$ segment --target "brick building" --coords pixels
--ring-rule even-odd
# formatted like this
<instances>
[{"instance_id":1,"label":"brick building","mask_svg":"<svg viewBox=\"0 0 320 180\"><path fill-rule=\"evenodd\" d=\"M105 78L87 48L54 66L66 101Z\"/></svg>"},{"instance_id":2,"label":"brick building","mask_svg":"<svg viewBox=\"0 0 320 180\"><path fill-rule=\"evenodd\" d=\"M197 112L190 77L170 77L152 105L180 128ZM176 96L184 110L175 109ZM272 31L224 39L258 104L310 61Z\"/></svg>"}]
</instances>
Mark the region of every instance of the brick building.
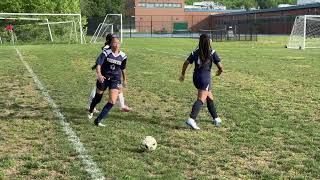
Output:
<instances>
[{"instance_id":1,"label":"brick building","mask_svg":"<svg viewBox=\"0 0 320 180\"><path fill-rule=\"evenodd\" d=\"M135 17L135 26L137 32L172 32L178 30L187 31L196 31L202 28L206 28L210 22L209 19L210 15L215 14L230 12L226 10L204 9L185 9L185 0L134 0L134 15L130 14L130 15ZM133 0L131 0L129 4L133 4ZM132 10L128 10L128 12L132 12Z\"/></svg>"},{"instance_id":2,"label":"brick building","mask_svg":"<svg viewBox=\"0 0 320 180\"><path fill-rule=\"evenodd\" d=\"M239 31L248 31L248 29L253 28L256 33L261 34L290 34L294 21L296 16L301 15L320 15L320 3L316 3L314 4L300 5L288 7L258 10L242 12L221 14L217 15L212 15L210 18L210 29L216 29L222 26L237 26Z\"/></svg>"}]
</instances>

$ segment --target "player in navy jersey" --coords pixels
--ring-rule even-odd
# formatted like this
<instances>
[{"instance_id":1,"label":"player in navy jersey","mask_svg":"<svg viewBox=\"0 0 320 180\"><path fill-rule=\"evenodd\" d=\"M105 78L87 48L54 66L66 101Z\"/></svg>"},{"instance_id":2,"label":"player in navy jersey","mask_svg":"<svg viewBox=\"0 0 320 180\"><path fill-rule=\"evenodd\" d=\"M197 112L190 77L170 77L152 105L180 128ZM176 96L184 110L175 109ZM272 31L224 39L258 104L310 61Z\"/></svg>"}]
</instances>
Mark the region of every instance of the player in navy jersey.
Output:
<instances>
[{"instance_id":1,"label":"player in navy jersey","mask_svg":"<svg viewBox=\"0 0 320 180\"><path fill-rule=\"evenodd\" d=\"M120 110L123 112L130 112L132 110L129 106L125 105L125 102L123 92L123 88L120 88L119 91L119 95L118 97L120 106ZM101 49L103 50L110 49L110 45L113 35L109 33L106 37L106 40L104 45ZM95 96L96 92L96 87L95 85L89 97L87 108L89 111L92 100ZM97 64L98 63L94 63L96 64L92 66L93 71L95 68L96 70ZM95 107L93 112L97 113L99 112ZM89 116L90 120L92 117L90 114Z\"/></svg>"},{"instance_id":2,"label":"player in navy jersey","mask_svg":"<svg viewBox=\"0 0 320 180\"><path fill-rule=\"evenodd\" d=\"M97 65L96 70L98 79L96 84L97 90L95 95L90 106L89 113L92 118L94 108L101 100L103 94L106 89L109 89L109 98L108 102L104 107L99 116L95 119L94 124L98 126L105 126L101 122L104 117L106 117L113 106L116 102L119 93L119 89L122 87L122 83L121 78L123 78L124 85L126 82L126 76L124 71L126 67L127 57L120 49L120 40L116 37L112 37L111 45L109 49L104 49L100 55L97 60Z\"/></svg>"},{"instance_id":3,"label":"player in navy jersey","mask_svg":"<svg viewBox=\"0 0 320 180\"><path fill-rule=\"evenodd\" d=\"M213 101L213 97L211 89L211 70L212 64L215 64L218 69L215 75L219 76L223 72L223 68L218 55L215 51L211 46L211 40L209 36L205 34L203 34L200 36L198 48L192 52L188 58L184 63L182 68L182 72L179 80L183 83L185 76L185 72L189 64L195 63L195 66L193 76L193 81L194 85L198 90L197 99L193 105L190 117L185 123L196 130L200 129L195 122L198 115L204 103L207 102L207 107L213 119L213 123L218 126L220 125L221 121L216 112L216 109Z\"/></svg>"}]
</instances>

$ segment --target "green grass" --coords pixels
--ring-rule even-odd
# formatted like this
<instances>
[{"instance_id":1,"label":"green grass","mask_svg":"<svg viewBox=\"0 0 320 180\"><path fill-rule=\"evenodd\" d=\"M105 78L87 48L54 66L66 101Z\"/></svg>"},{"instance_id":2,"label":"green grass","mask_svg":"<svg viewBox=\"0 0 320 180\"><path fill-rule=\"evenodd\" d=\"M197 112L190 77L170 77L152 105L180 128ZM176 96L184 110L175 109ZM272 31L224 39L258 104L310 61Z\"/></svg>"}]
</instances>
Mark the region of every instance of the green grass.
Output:
<instances>
[{"instance_id":1,"label":"green grass","mask_svg":"<svg viewBox=\"0 0 320 180\"><path fill-rule=\"evenodd\" d=\"M265 37L256 42L232 42L214 43L215 48L221 57L226 72L220 77L213 77L213 91L219 114L224 122L221 128L214 127L205 105L199 116L200 131L194 132L183 124L196 98L196 91L192 83L192 69L189 70L184 84L178 81L182 63L197 44L197 39L125 39L123 50L128 54L128 87L125 91L126 103L135 110L129 113L120 113L118 106L114 107L106 121L107 128L98 128L86 119L85 108L88 96L95 83L95 73L89 69L100 51L100 45L34 45L17 47L43 83L95 161L106 177L138 179L152 178L165 179L216 179L278 179L282 178L319 179L320 165L320 115L320 87L319 83L320 71L320 51L315 49L302 51L283 48L285 37ZM0 47L0 53L1 93L1 121L0 142L2 159L10 162L0 168L0 176L15 178L31 177L36 178L60 177L68 179L72 178L83 179L88 177L57 121L21 63L17 58L13 47ZM158 142L158 149L151 153L142 152L139 148L139 142L146 135L154 136ZM17 152L16 146L33 147L26 152L22 147ZM102 109L103 102L97 108Z\"/></svg>"}]
</instances>

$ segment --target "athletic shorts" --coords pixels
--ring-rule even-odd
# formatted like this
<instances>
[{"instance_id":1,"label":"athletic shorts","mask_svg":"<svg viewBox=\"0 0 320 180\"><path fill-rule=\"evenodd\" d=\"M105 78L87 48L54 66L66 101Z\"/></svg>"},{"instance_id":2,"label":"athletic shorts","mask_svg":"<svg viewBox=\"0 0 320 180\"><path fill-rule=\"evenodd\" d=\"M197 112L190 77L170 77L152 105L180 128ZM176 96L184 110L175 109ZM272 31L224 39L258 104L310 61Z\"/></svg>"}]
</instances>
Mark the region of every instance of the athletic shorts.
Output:
<instances>
[{"instance_id":1,"label":"athletic shorts","mask_svg":"<svg viewBox=\"0 0 320 180\"><path fill-rule=\"evenodd\" d=\"M194 73L193 78L193 82L195 87L200 90L210 91L211 89L211 75L207 73Z\"/></svg>"},{"instance_id":2,"label":"athletic shorts","mask_svg":"<svg viewBox=\"0 0 320 180\"><path fill-rule=\"evenodd\" d=\"M112 89L118 89L122 86L121 81L122 80L118 80L104 79L106 80L102 83L101 83L97 80L96 86L97 88L98 89L102 91L105 91L107 88Z\"/></svg>"}]
</instances>

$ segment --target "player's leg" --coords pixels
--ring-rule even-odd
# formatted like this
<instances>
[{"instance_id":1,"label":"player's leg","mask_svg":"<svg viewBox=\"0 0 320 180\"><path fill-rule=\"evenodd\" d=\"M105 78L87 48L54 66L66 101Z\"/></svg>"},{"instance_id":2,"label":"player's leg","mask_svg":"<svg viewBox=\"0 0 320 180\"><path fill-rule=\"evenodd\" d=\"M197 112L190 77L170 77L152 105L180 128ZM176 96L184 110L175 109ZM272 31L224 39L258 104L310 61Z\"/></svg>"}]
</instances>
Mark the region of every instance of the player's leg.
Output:
<instances>
[{"instance_id":1,"label":"player's leg","mask_svg":"<svg viewBox=\"0 0 320 180\"><path fill-rule=\"evenodd\" d=\"M203 105L203 104L206 100L210 87L210 76L209 74L208 78L206 74L198 73L200 74L196 73L193 76L193 81L194 85L198 90L197 99L194 103L192 107L192 108L189 119L186 122L186 124L197 130L200 129L197 125L196 123L196 119Z\"/></svg>"},{"instance_id":2,"label":"player's leg","mask_svg":"<svg viewBox=\"0 0 320 180\"><path fill-rule=\"evenodd\" d=\"M125 101L123 93L123 87L121 87L123 86L119 87L119 93L118 97L120 106L120 110L123 112L130 112L132 109L126 105L125 106Z\"/></svg>"},{"instance_id":3,"label":"player's leg","mask_svg":"<svg viewBox=\"0 0 320 180\"><path fill-rule=\"evenodd\" d=\"M100 104L100 102L102 98L103 94L107 87L106 81L103 83L99 83L101 82L97 81L96 87L96 92L91 104L90 105L89 113L88 117L90 120L93 116L93 113L94 109L99 102Z\"/></svg>"},{"instance_id":4,"label":"player's leg","mask_svg":"<svg viewBox=\"0 0 320 180\"><path fill-rule=\"evenodd\" d=\"M215 126L220 126L221 124L221 120L218 116L217 114L215 105L213 99L213 95L211 91L209 91L208 95L206 101L207 99L207 106L208 110L211 115L213 119L213 124L217 125Z\"/></svg>"},{"instance_id":5,"label":"player's leg","mask_svg":"<svg viewBox=\"0 0 320 180\"><path fill-rule=\"evenodd\" d=\"M95 97L96 91L96 86L94 86L94 88L92 90L88 100L87 108L88 112L90 110L90 106L94 97ZM99 112L95 107L93 111L94 113L98 113Z\"/></svg>"},{"instance_id":6,"label":"player's leg","mask_svg":"<svg viewBox=\"0 0 320 180\"><path fill-rule=\"evenodd\" d=\"M119 89L120 82L113 82L109 81L108 88L109 86L109 98L108 102L103 108L101 112L97 118L95 119L94 124L98 126L106 126L101 123L102 119L103 119L107 116L109 112L112 108L115 103L116 103L118 97L119 91L118 87Z\"/></svg>"}]
</instances>

